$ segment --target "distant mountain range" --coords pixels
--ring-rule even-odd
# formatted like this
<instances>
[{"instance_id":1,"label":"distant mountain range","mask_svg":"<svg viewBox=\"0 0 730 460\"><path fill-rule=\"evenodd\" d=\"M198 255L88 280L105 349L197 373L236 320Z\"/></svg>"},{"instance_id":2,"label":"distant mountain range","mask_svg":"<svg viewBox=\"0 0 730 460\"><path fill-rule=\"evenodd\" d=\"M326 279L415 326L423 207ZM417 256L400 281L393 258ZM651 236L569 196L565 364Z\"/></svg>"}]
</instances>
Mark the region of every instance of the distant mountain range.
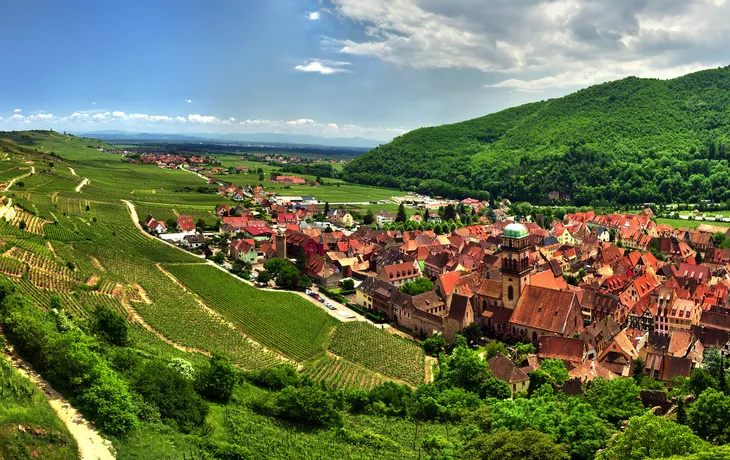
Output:
<instances>
[{"instance_id":1,"label":"distant mountain range","mask_svg":"<svg viewBox=\"0 0 730 460\"><path fill-rule=\"evenodd\" d=\"M183 142L224 142L268 144L290 144L313 145L337 147L349 147L372 148L386 142L358 137L350 138L330 138L310 135L267 133L233 134L177 134L155 133L140 133L117 130L105 130L78 134L80 136L100 139L106 141L160 141Z\"/></svg>"}]
</instances>

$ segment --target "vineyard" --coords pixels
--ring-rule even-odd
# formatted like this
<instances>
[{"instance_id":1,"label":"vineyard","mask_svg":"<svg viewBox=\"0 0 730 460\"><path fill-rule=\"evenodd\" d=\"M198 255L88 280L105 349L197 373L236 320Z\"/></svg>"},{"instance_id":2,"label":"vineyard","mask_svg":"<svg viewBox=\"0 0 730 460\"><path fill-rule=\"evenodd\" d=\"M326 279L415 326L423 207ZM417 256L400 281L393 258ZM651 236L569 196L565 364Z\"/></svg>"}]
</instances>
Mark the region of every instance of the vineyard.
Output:
<instances>
[{"instance_id":1,"label":"vineyard","mask_svg":"<svg viewBox=\"0 0 730 460\"><path fill-rule=\"evenodd\" d=\"M321 309L295 294L260 291L234 278L207 264L190 264L186 265L165 265L166 269L193 292L201 297L206 304L242 330L255 340L267 346L278 350L298 361L304 361L324 352L327 338L335 320Z\"/></svg>"},{"instance_id":2,"label":"vineyard","mask_svg":"<svg viewBox=\"0 0 730 460\"><path fill-rule=\"evenodd\" d=\"M333 353L373 370L394 378L406 381L413 384L422 384L425 380L425 358L422 348L410 341L399 336L391 334L364 322L351 322L338 325L335 329L329 349Z\"/></svg>"},{"instance_id":3,"label":"vineyard","mask_svg":"<svg viewBox=\"0 0 730 460\"><path fill-rule=\"evenodd\" d=\"M369 390L374 386L389 380L388 378L357 365L344 359L328 355L312 363L308 363L302 371L302 374L336 389L340 388Z\"/></svg>"},{"instance_id":4,"label":"vineyard","mask_svg":"<svg viewBox=\"0 0 730 460\"><path fill-rule=\"evenodd\" d=\"M43 235L43 228L50 222L26 211L18 207L15 207L15 212L13 217L9 221L10 224L16 227L38 235Z\"/></svg>"}]
</instances>

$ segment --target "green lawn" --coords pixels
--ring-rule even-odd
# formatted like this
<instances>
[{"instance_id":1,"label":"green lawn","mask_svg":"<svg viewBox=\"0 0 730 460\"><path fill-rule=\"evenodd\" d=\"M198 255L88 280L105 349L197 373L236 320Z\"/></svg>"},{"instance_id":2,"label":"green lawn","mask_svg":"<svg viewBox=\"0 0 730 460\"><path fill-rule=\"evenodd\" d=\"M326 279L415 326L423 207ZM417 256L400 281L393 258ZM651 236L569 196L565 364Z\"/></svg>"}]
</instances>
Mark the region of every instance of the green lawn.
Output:
<instances>
[{"instance_id":1,"label":"green lawn","mask_svg":"<svg viewBox=\"0 0 730 460\"><path fill-rule=\"evenodd\" d=\"M705 224L724 227L730 227L730 223L726 222L705 221L693 220L674 219L666 218L657 218L656 220L657 224L666 224L676 228L688 228L692 229L697 228L700 224Z\"/></svg>"}]
</instances>

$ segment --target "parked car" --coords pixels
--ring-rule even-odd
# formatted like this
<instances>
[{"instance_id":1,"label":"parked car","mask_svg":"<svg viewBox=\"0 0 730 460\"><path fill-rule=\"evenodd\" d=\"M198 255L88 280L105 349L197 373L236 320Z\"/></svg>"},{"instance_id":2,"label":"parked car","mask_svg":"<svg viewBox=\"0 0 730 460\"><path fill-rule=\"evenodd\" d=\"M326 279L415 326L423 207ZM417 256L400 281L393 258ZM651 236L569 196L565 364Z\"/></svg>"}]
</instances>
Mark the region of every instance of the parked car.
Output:
<instances>
[{"instance_id":1,"label":"parked car","mask_svg":"<svg viewBox=\"0 0 730 460\"><path fill-rule=\"evenodd\" d=\"M305 292L305 294L312 296L315 293L312 290L308 289L306 289Z\"/></svg>"}]
</instances>

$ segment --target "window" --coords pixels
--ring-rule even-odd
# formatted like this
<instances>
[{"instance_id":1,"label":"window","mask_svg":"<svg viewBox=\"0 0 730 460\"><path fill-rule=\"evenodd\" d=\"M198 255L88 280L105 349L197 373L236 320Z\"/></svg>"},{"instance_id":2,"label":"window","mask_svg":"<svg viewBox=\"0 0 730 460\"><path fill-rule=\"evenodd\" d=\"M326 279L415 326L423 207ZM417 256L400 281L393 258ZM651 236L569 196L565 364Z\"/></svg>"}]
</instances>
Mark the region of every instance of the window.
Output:
<instances>
[{"instance_id":1,"label":"window","mask_svg":"<svg viewBox=\"0 0 730 460\"><path fill-rule=\"evenodd\" d=\"M514 291L513 286L508 286L508 300L513 300L514 296Z\"/></svg>"}]
</instances>

